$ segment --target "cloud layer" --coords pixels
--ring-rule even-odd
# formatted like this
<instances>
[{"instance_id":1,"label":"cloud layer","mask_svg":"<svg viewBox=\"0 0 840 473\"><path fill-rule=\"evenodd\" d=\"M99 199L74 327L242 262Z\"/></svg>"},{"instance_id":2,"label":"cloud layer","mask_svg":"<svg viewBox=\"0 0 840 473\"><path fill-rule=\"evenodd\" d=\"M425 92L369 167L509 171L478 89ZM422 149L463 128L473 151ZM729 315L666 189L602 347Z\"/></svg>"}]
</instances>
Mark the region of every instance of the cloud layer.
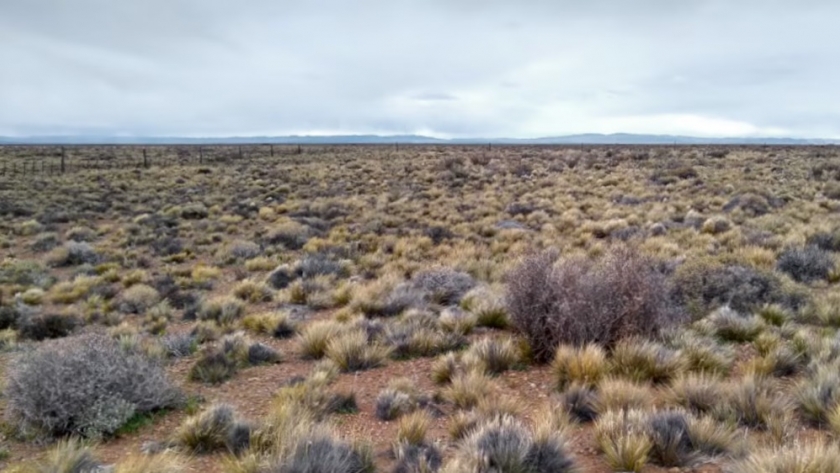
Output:
<instances>
[{"instance_id":1,"label":"cloud layer","mask_svg":"<svg viewBox=\"0 0 840 473\"><path fill-rule=\"evenodd\" d=\"M763 0L512 1L490 0L296 1L148 0L127 3L108 0L2 0L0 8L0 135L99 134L210 136L283 134L422 133L445 137L530 137L591 132L620 132L731 136L840 137L840 27L840 2Z\"/></svg>"}]
</instances>

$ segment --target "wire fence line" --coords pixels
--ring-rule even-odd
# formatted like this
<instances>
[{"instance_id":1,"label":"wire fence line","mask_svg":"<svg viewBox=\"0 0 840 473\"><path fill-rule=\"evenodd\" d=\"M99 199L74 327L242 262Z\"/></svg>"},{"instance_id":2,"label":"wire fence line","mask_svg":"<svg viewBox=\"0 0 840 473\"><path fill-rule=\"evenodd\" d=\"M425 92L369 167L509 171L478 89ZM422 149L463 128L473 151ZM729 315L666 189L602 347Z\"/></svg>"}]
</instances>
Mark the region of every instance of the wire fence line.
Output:
<instances>
[{"instance_id":1,"label":"wire fence line","mask_svg":"<svg viewBox=\"0 0 840 473\"><path fill-rule=\"evenodd\" d=\"M295 145L231 145L201 146L195 145L173 146L168 145L146 146L134 146L130 145L114 146L81 145L65 146L32 145L2 145L0 149L0 177L54 176L89 170L140 169L154 167L201 165L232 165L245 163L260 159L318 153L324 153L324 148Z\"/></svg>"}]
</instances>

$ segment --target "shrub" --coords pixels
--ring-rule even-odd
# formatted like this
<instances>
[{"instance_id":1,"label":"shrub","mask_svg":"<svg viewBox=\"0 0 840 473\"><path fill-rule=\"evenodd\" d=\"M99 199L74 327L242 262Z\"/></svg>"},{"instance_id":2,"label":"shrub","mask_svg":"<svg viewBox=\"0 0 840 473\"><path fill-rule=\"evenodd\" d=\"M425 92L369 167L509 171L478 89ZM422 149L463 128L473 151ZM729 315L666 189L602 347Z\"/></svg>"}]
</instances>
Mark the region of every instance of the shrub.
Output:
<instances>
[{"instance_id":1,"label":"shrub","mask_svg":"<svg viewBox=\"0 0 840 473\"><path fill-rule=\"evenodd\" d=\"M180 400L180 393L168 381L162 368L142 355L121 350L115 341L101 334L86 334L49 343L22 355L11 364L7 377L6 396L8 400L7 413L25 430L35 430L51 435L79 434L89 436L112 434L133 415L173 406Z\"/></svg>"},{"instance_id":2,"label":"shrub","mask_svg":"<svg viewBox=\"0 0 840 473\"><path fill-rule=\"evenodd\" d=\"M308 279L312 279L316 277L325 275L327 276L331 275L346 276L346 270L341 263L334 261L324 254L318 253L305 255L299 262L296 268L296 272L301 278Z\"/></svg>"},{"instance_id":3,"label":"shrub","mask_svg":"<svg viewBox=\"0 0 840 473\"><path fill-rule=\"evenodd\" d=\"M265 243L272 245L282 245L289 250L298 250L302 248L312 236L312 229L294 221L289 221L277 225L269 231L265 239Z\"/></svg>"},{"instance_id":4,"label":"shrub","mask_svg":"<svg viewBox=\"0 0 840 473\"><path fill-rule=\"evenodd\" d=\"M797 293L786 290L777 276L770 272L747 266L735 265L718 265L701 262L682 264L676 271L674 277L674 300L688 308L694 318L701 318L720 306L727 305L737 312L749 313L765 304L778 304L793 309L798 309L806 299Z\"/></svg>"},{"instance_id":5,"label":"shrub","mask_svg":"<svg viewBox=\"0 0 840 473\"><path fill-rule=\"evenodd\" d=\"M39 235L36 239L30 246L33 252L41 253L52 250L59 245L58 236L54 233L46 233Z\"/></svg>"},{"instance_id":6,"label":"shrub","mask_svg":"<svg viewBox=\"0 0 840 473\"><path fill-rule=\"evenodd\" d=\"M100 258L97 252L86 242L81 242L69 241L62 246L55 249L47 255L47 260L50 265L59 267L66 266L76 266L85 264L90 265L94 265L98 263Z\"/></svg>"},{"instance_id":7,"label":"shrub","mask_svg":"<svg viewBox=\"0 0 840 473\"><path fill-rule=\"evenodd\" d=\"M7 259L0 262L0 284L12 284L24 286L35 286L43 288L47 288L53 283L53 279L49 274L49 272L36 261Z\"/></svg>"},{"instance_id":8,"label":"shrub","mask_svg":"<svg viewBox=\"0 0 840 473\"><path fill-rule=\"evenodd\" d=\"M829 232L818 232L808 237L806 241L806 245L811 246L815 246L825 251L840 252L840 228L836 228Z\"/></svg>"},{"instance_id":9,"label":"shrub","mask_svg":"<svg viewBox=\"0 0 840 473\"><path fill-rule=\"evenodd\" d=\"M557 262L553 253L547 252L527 258L507 276L508 293L506 298L512 323L528 339L534 360L540 362L550 361L560 343L575 345L594 343L611 346L624 337L632 335L651 336L680 319L669 298L669 289L665 278L650 260L624 247L614 250L598 263L578 258L565 259Z\"/></svg>"},{"instance_id":10,"label":"shrub","mask_svg":"<svg viewBox=\"0 0 840 473\"><path fill-rule=\"evenodd\" d=\"M235 261L242 261L254 258L260 255L262 251L259 245L253 242L241 240L237 240L228 245L224 252L223 259L228 263Z\"/></svg>"},{"instance_id":11,"label":"shrub","mask_svg":"<svg viewBox=\"0 0 840 473\"><path fill-rule=\"evenodd\" d=\"M428 298L434 302L444 305L451 305L458 304L463 296L471 289L475 286L475 280L468 274L454 270L450 268L436 268L419 272L413 276L411 282L412 286L426 293Z\"/></svg>"},{"instance_id":12,"label":"shrub","mask_svg":"<svg viewBox=\"0 0 840 473\"><path fill-rule=\"evenodd\" d=\"M777 266L778 270L790 275L794 280L807 283L815 280L828 279L829 275L834 271L835 265L831 253L814 246L807 246L803 248L789 248L782 252L777 261Z\"/></svg>"},{"instance_id":13,"label":"shrub","mask_svg":"<svg viewBox=\"0 0 840 473\"><path fill-rule=\"evenodd\" d=\"M145 313L148 309L157 304L160 299L159 293L153 288L144 284L135 284L123 292L120 297L120 311L126 313L141 314Z\"/></svg>"},{"instance_id":14,"label":"shrub","mask_svg":"<svg viewBox=\"0 0 840 473\"><path fill-rule=\"evenodd\" d=\"M78 327L83 324L80 319L73 315L69 315L50 313L40 313L38 314L26 314L20 317L17 322L19 337L24 340L30 340L39 341L47 339L53 339L65 337L69 335Z\"/></svg>"},{"instance_id":15,"label":"shrub","mask_svg":"<svg viewBox=\"0 0 840 473\"><path fill-rule=\"evenodd\" d=\"M732 228L732 224L729 220L724 217L720 216L714 216L704 221L702 225L701 229L703 233L716 234L724 233L728 231Z\"/></svg>"}]
</instances>

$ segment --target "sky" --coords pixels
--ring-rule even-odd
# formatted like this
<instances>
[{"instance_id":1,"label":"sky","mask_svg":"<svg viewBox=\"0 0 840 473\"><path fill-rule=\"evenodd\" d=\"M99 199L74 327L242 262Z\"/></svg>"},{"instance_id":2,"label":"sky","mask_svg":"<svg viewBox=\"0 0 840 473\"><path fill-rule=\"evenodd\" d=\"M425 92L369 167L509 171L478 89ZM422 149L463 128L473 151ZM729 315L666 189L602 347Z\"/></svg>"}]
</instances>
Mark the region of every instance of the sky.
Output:
<instances>
[{"instance_id":1,"label":"sky","mask_svg":"<svg viewBox=\"0 0 840 473\"><path fill-rule=\"evenodd\" d=\"M422 134L445 138L484 137L528 138L581 133L615 133L676 134L710 137L761 137L840 138L840 2L833 0L379 0L274 0L0 0L0 136L103 135L207 137L306 134Z\"/></svg>"}]
</instances>

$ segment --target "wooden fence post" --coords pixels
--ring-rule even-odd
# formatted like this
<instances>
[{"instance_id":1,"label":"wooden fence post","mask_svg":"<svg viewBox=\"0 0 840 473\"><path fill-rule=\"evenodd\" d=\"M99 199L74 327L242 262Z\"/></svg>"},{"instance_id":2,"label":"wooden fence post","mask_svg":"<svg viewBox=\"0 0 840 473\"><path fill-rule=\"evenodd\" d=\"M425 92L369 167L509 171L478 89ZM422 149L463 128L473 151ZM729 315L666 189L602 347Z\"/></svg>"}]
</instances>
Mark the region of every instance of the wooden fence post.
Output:
<instances>
[{"instance_id":1,"label":"wooden fence post","mask_svg":"<svg viewBox=\"0 0 840 473\"><path fill-rule=\"evenodd\" d=\"M270 147L270 157L274 158L274 151L273 144L271 144Z\"/></svg>"},{"instance_id":2,"label":"wooden fence post","mask_svg":"<svg viewBox=\"0 0 840 473\"><path fill-rule=\"evenodd\" d=\"M298 144L297 149L297 153L298 155L302 154L302 151L301 146L302 145Z\"/></svg>"},{"instance_id":3,"label":"wooden fence post","mask_svg":"<svg viewBox=\"0 0 840 473\"><path fill-rule=\"evenodd\" d=\"M143 164L144 168L148 168L147 153L146 148L143 148Z\"/></svg>"},{"instance_id":4,"label":"wooden fence post","mask_svg":"<svg viewBox=\"0 0 840 473\"><path fill-rule=\"evenodd\" d=\"M240 161L242 161L243 155L242 147L241 144L238 148L238 157Z\"/></svg>"},{"instance_id":5,"label":"wooden fence post","mask_svg":"<svg viewBox=\"0 0 840 473\"><path fill-rule=\"evenodd\" d=\"M62 174L65 173L65 162L66 152L64 147L62 145L61 150L61 169L60 169Z\"/></svg>"}]
</instances>

